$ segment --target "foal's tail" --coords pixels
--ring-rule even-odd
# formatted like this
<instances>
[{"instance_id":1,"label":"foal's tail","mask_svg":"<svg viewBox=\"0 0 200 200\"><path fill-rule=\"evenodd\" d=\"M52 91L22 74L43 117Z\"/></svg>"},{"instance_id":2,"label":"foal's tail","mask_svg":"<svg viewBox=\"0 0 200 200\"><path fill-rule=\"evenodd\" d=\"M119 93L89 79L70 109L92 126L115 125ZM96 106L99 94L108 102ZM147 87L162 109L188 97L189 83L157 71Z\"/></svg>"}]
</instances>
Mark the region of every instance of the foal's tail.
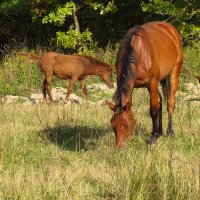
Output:
<instances>
[{"instance_id":1,"label":"foal's tail","mask_svg":"<svg viewBox=\"0 0 200 200\"><path fill-rule=\"evenodd\" d=\"M169 96L170 86L169 81L169 77L165 78L165 79L161 81L162 88L164 99L165 100L167 100Z\"/></svg>"},{"instance_id":2,"label":"foal's tail","mask_svg":"<svg viewBox=\"0 0 200 200\"><path fill-rule=\"evenodd\" d=\"M21 52L17 54L23 56L24 56L28 58L29 59L34 62L38 62L40 58L41 57L34 54L32 54L28 52Z\"/></svg>"}]
</instances>

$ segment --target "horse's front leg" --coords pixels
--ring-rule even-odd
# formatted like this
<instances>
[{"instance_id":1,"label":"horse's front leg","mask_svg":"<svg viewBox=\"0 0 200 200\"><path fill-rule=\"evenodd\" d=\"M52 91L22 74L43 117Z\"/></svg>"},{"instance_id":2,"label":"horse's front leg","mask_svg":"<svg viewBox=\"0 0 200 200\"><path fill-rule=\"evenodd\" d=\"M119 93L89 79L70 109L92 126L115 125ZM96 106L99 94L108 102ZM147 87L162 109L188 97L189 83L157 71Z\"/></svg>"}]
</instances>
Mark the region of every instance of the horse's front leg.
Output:
<instances>
[{"instance_id":1,"label":"horse's front leg","mask_svg":"<svg viewBox=\"0 0 200 200\"><path fill-rule=\"evenodd\" d=\"M80 80L80 83L83 94L84 99L87 101L87 89L85 81L85 79L81 79L83 80Z\"/></svg>"},{"instance_id":2,"label":"horse's front leg","mask_svg":"<svg viewBox=\"0 0 200 200\"><path fill-rule=\"evenodd\" d=\"M53 102L53 98L51 94L51 83L52 75L47 75L49 76L46 75L44 80L43 83L43 96L45 100L46 98L46 91L47 91L49 98L50 101Z\"/></svg>"},{"instance_id":3,"label":"horse's front leg","mask_svg":"<svg viewBox=\"0 0 200 200\"><path fill-rule=\"evenodd\" d=\"M153 144L161 134L162 124L161 126L162 120L160 114L160 113L162 110L160 107L161 101L158 89L158 81L154 79L150 83L150 85L148 89L150 94L150 115L152 119L153 129L152 135L149 141L150 144Z\"/></svg>"},{"instance_id":4,"label":"horse's front leg","mask_svg":"<svg viewBox=\"0 0 200 200\"><path fill-rule=\"evenodd\" d=\"M69 85L67 89L67 92L64 102L65 105L68 101L69 96L71 93L75 83L78 79L77 77L71 77Z\"/></svg>"}]
</instances>

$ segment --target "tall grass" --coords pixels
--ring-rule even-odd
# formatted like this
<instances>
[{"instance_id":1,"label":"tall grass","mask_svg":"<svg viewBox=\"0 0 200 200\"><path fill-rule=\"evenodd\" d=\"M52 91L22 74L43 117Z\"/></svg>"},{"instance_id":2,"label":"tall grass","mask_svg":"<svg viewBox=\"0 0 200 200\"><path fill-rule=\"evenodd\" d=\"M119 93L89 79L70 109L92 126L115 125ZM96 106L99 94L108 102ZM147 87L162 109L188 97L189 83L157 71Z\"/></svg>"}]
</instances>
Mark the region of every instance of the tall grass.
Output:
<instances>
[{"instance_id":1,"label":"tall grass","mask_svg":"<svg viewBox=\"0 0 200 200\"><path fill-rule=\"evenodd\" d=\"M116 150L115 145L115 138L109 123L112 114L110 110L106 107L101 106L97 107L77 106L64 107L58 104L54 105L41 105L29 107L23 105L19 103L14 105L1 105L0 126L0 131L2 143L1 158L1 163L2 169L0 173L0 199L18 199L22 200L29 199L111 199L119 200L124 199L130 200L141 199L147 199L151 200L158 199L162 200L181 199L187 199L196 200L200 198L200 138L199 134L200 130L200 114L198 102L192 101L185 102L180 98L177 99L177 108L174 117L174 128L176 134L174 138L162 136L154 146L149 146L145 143L151 132L151 122L149 114L149 99L148 92L144 89L134 90L134 104L133 108L137 123L137 125L134 135L124 150L120 151ZM166 111L163 112L165 130L167 125Z\"/></svg>"},{"instance_id":2,"label":"tall grass","mask_svg":"<svg viewBox=\"0 0 200 200\"><path fill-rule=\"evenodd\" d=\"M71 199L92 200L96 199L117 200L125 199L130 200L170 200L174 199L181 200L200 200L200 110L198 101L185 101L181 96L177 96L175 115L173 116L174 122L175 138L162 136L154 146L148 146L146 140L150 137L152 126L149 111L149 95L145 89L138 89L133 92L133 109L137 124L134 135L124 150L118 151L115 147L115 138L109 122L112 112L105 106L95 106L91 107L76 105L65 107L59 104L49 105L43 104L32 106L28 106L18 103L12 105L0 104L0 199L7 200L15 199L22 200L44 200ZM9 94L18 94L25 95L40 88L42 76L36 65L32 64L24 59L10 54L1 62L0 77L0 91L2 95ZM192 52L186 50L186 58L180 80L179 88L184 89L185 83L193 81L198 73L199 53L193 56ZM106 54L100 51L98 57L114 64L114 56L108 50ZM167 125L166 105L163 110L163 122L165 130ZM54 81L54 86L60 83Z\"/></svg>"}]
</instances>

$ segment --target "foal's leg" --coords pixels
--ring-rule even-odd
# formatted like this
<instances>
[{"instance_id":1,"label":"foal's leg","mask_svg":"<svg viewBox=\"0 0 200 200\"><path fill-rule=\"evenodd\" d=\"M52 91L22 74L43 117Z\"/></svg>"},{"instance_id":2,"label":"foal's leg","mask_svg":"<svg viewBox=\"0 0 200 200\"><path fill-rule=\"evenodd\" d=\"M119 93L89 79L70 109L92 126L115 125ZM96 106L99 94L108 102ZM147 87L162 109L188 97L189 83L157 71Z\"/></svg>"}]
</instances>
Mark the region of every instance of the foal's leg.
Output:
<instances>
[{"instance_id":1,"label":"foal's leg","mask_svg":"<svg viewBox=\"0 0 200 200\"><path fill-rule=\"evenodd\" d=\"M158 85L158 81L154 79L150 83L149 89L150 97L150 113L152 120L153 126L153 130L152 135L149 141L150 144L153 144L157 139L160 135L161 134L160 125L161 121L159 115L159 113L163 110L160 110L160 100L161 100L159 96Z\"/></svg>"},{"instance_id":2,"label":"foal's leg","mask_svg":"<svg viewBox=\"0 0 200 200\"><path fill-rule=\"evenodd\" d=\"M178 88L178 78L180 71L180 70L182 63L178 63L174 69L170 77L170 90L167 104L168 116L168 122L167 135L173 135L174 131L173 132L172 119L172 115L174 111L175 105L175 98L176 92Z\"/></svg>"},{"instance_id":3,"label":"foal's leg","mask_svg":"<svg viewBox=\"0 0 200 200\"><path fill-rule=\"evenodd\" d=\"M51 83L52 75L48 75L50 76L46 76L46 87L47 93L51 102L53 102L53 99L51 93Z\"/></svg>"},{"instance_id":4,"label":"foal's leg","mask_svg":"<svg viewBox=\"0 0 200 200\"><path fill-rule=\"evenodd\" d=\"M83 80L80 80L80 83L84 97L84 98L87 102L87 90L86 86L85 79L81 79Z\"/></svg>"},{"instance_id":5,"label":"foal's leg","mask_svg":"<svg viewBox=\"0 0 200 200\"><path fill-rule=\"evenodd\" d=\"M43 100L46 101L47 101L46 97L46 93L47 87L46 89L47 85L46 87L47 83L46 78L45 78L42 85L42 86Z\"/></svg>"},{"instance_id":6,"label":"foal's leg","mask_svg":"<svg viewBox=\"0 0 200 200\"><path fill-rule=\"evenodd\" d=\"M69 85L67 89L67 92L64 102L65 105L68 101L69 96L72 91L73 87L75 83L78 79L77 77L72 77L70 80L70 81Z\"/></svg>"}]
</instances>

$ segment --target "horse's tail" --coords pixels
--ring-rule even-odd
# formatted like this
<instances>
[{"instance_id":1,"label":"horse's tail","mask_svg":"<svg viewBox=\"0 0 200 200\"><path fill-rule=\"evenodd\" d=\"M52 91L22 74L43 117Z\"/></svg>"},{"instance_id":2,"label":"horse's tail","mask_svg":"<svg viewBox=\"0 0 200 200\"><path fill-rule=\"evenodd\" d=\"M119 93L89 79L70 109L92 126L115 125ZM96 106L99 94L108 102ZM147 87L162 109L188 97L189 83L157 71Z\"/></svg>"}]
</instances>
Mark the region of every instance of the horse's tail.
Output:
<instances>
[{"instance_id":1,"label":"horse's tail","mask_svg":"<svg viewBox=\"0 0 200 200\"><path fill-rule=\"evenodd\" d=\"M23 56L24 56L28 58L29 59L34 62L38 62L40 58L41 57L34 54L32 54L28 52L21 52L17 54Z\"/></svg>"},{"instance_id":2,"label":"horse's tail","mask_svg":"<svg viewBox=\"0 0 200 200\"><path fill-rule=\"evenodd\" d=\"M161 81L162 88L164 99L164 100L168 99L169 95L170 87L169 81L169 77L165 78L165 79Z\"/></svg>"},{"instance_id":3,"label":"horse's tail","mask_svg":"<svg viewBox=\"0 0 200 200\"><path fill-rule=\"evenodd\" d=\"M196 77L198 80L200 84L200 76L196 76Z\"/></svg>"}]
</instances>

